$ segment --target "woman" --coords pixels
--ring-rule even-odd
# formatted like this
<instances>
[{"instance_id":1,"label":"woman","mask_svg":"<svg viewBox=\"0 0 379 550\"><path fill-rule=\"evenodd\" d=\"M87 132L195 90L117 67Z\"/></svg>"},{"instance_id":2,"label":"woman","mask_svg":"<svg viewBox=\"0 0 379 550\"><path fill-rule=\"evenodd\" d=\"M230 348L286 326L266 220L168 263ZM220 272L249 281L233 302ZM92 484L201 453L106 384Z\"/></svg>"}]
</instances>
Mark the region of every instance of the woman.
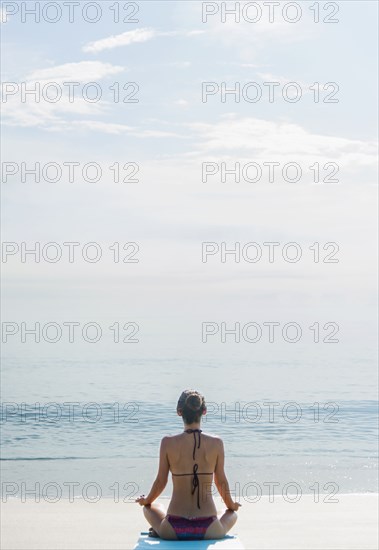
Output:
<instances>
[{"instance_id":1,"label":"woman","mask_svg":"<svg viewBox=\"0 0 379 550\"><path fill-rule=\"evenodd\" d=\"M177 435L164 437L161 442L159 468L157 476L147 497L142 496L136 500L143 508L144 514L151 527L151 535L170 540L220 539L233 527L237 519L236 512L241 504L232 500L227 479L224 470L224 450L222 440L218 437L203 433L200 428L201 418L207 412L204 398L199 392L192 390L184 390L180 396L177 406L177 414L183 418L184 431ZM169 470L173 477L173 494L166 514L162 506L152 503L163 491L167 483ZM227 508L219 520L211 492L213 477L215 484Z\"/></svg>"}]
</instances>

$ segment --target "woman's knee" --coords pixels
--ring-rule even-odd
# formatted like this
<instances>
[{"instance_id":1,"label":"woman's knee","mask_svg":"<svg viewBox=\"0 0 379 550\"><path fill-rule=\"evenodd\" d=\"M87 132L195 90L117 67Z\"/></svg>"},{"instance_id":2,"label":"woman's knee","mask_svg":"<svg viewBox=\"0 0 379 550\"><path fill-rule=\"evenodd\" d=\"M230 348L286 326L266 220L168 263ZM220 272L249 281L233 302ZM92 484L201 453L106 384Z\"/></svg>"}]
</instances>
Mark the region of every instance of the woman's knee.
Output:
<instances>
[{"instance_id":1,"label":"woman's knee","mask_svg":"<svg viewBox=\"0 0 379 550\"><path fill-rule=\"evenodd\" d=\"M238 518L237 512L229 510L226 512L229 514L228 517L228 522L229 522L233 525L235 524Z\"/></svg>"},{"instance_id":2,"label":"woman's knee","mask_svg":"<svg viewBox=\"0 0 379 550\"><path fill-rule=\"evenodd\" d=\"M160 505L162 504L155 503L148 506L143 506L143 512L145 517L149 523L150 523L163 520L165 516L165 511L164 506Z\"/></svg>"},{"instance_id":3,"label":"woman's knee","mask_svg":"<svg viewBox=\"0 0 379 550\"><path fill-rule=\"evenodd\" d=\"M142 510L145 517L146 518L148 514L147 509L147 507L145 506L143 506Z\"/></svg>"},{"instance_id":4,"label":"woman's knee","mask_svg":"<svg viewBox=\"0 0 379 550\"><path fill-rule=\"evenodd\" d=\"M238 516L236 512L234 511L232 511L231 520L229 521L231 521L233 525L237 522Z\"/></svg>"},{"instance_id":5,"label":"woman's knee","mask_svg":"<svg viewBox=\"0 0 379 550\"><path fill-rule=\"evenodd\" d=\"M236 522L238 518L238 516L235 512L231 510L227 510L220 519L220 521L224 528L226 533L233 527Z\"/></svg>"}]
</instances>

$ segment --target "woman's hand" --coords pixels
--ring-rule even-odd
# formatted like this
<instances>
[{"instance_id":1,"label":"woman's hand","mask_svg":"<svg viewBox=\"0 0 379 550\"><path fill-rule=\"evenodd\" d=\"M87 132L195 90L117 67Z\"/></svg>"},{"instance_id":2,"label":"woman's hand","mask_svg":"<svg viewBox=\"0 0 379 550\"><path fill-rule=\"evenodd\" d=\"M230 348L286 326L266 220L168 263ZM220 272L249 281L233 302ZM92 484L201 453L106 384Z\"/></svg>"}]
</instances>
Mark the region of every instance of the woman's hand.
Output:
<instances>
[{"instance_id":1,"label":"woman's hand","mask_svg":"<svg viewBox=\"0 0 379 550\"><path fill-rule=\"evenodd\" d=\"M134 501L141 505L139 506L149 506L151 503L148 502L144 495L142 495Z\"/></svg>"},{"instance_id":2,"label":"woman's hand","mask_svg":"<svg viewBox=\"0 0 379 550\"><path fill-rule=\"evenodd\" d=\"M239 507L242 506L240 503L236 502L232 502L231 506L228 507L228 510L237 511L238 511Z\"/></svg>"}]
</instances>

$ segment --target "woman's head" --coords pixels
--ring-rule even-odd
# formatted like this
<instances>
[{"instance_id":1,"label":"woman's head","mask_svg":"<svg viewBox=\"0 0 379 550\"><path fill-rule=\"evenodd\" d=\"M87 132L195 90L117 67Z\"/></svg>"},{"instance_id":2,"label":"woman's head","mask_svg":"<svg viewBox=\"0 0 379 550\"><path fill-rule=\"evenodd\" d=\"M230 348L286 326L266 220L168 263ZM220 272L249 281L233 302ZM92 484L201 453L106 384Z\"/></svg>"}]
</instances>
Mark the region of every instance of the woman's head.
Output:
<instances>
[{"instance_id":1,"label":"woman's head","mask_svg":"<svg viewBox=\"0 0 379 550\"><path fill-rule=\"evenodd\" d=\"M206 407L204 397L198 392L194 390L184 390L181 395L178 401L177 408L178 414L182 416L185 423L188 424L197 423L201 420L202 415L206 413Z\"/></svg>"}]
</instances>

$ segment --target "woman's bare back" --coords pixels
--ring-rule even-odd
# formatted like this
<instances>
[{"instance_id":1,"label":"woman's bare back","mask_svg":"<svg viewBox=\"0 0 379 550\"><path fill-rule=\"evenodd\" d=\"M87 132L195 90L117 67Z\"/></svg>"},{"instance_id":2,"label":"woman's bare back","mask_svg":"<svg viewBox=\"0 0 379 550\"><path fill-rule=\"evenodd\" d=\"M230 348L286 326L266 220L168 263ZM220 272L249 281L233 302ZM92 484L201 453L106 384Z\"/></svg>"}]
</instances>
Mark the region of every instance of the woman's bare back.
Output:
<instances>
[{"instance_id":1,"label":"woman's bare back","mask_svg":"<svg viewBox=\"0 0 379 550\"><path fill-rule=\"evenodd\" d=\"M173 493L167 513L187 517L199 517L216 515L216 509L212 494L213 475L215 471L220 447L220 438L203 432L196 431L191 433L184 432L180 434L166 437L166 451L173 482ZM196 469L198 486L194 488L194 464L198 465Z\"/></svg>"}]
</instances>

